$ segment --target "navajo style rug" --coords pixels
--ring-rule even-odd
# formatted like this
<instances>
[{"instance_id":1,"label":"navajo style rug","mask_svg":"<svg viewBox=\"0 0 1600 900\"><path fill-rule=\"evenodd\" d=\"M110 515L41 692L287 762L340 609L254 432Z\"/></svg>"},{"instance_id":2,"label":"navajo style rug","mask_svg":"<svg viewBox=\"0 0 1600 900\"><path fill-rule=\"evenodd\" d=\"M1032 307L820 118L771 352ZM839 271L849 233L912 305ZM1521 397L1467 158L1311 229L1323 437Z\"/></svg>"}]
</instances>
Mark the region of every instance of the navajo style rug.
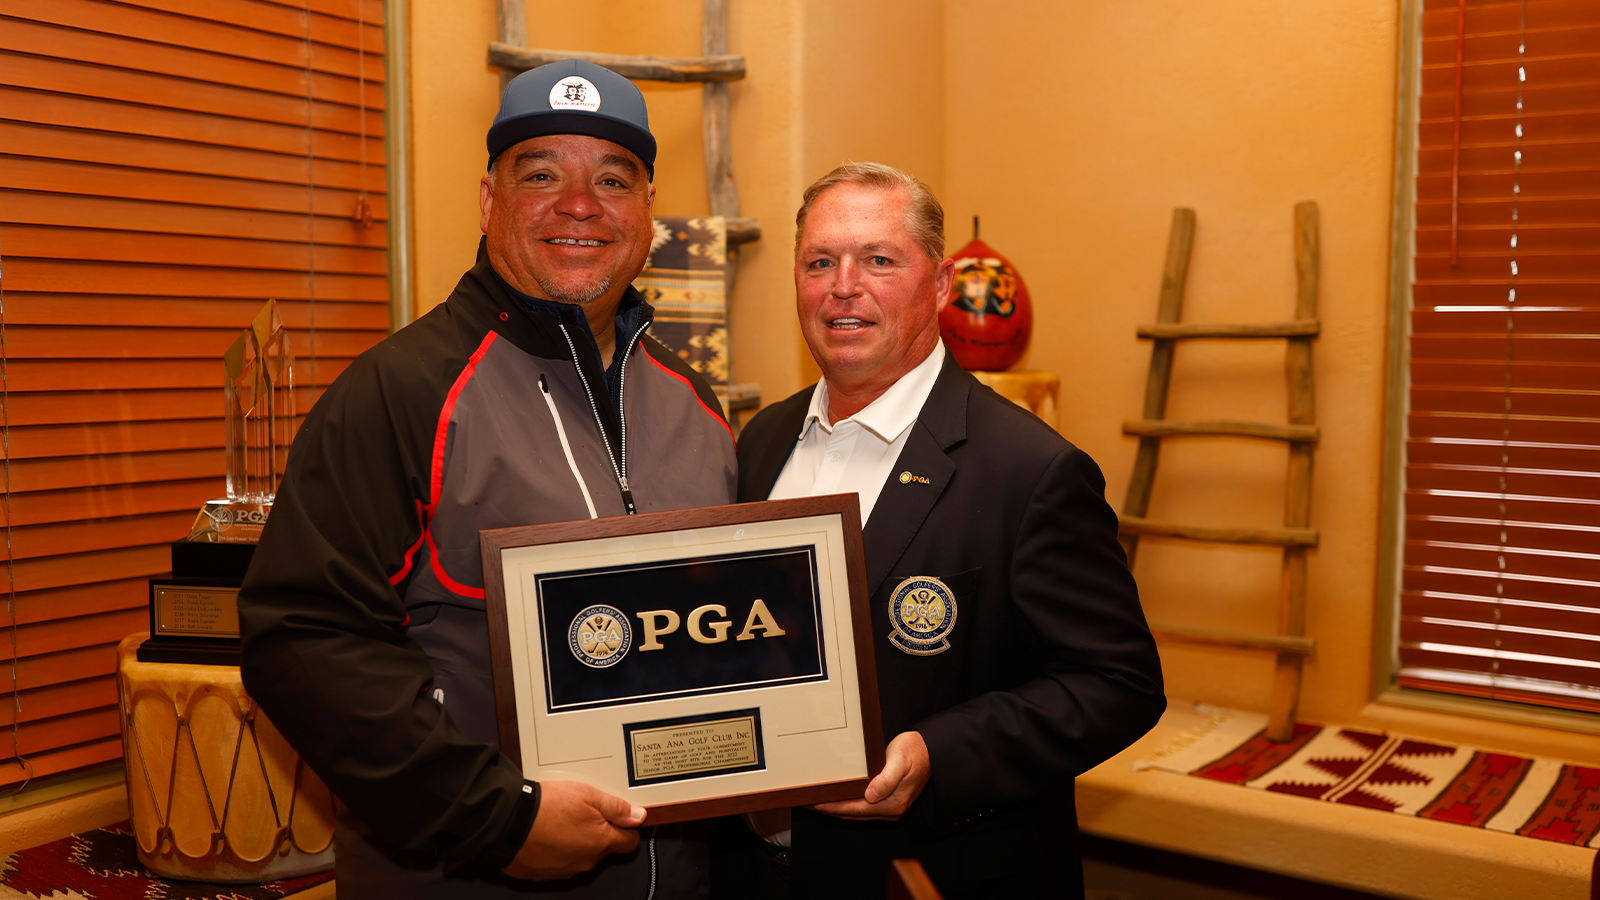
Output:
<instances>
[{"instance_id":1,"label":"navajo style rug","mask_svg":"<svg viewBox=\"0 0 1600 900\"><path fill-rule=\"evenodd\" d=\"M1210 716L1208 723L1160 750L1139 765L1279 793L1443 821L1573 845L1600 848L1600 769L1343 727L1298 723L1291 741L1272 743L1264 735L1267 716L1230 710L1202 707Z\"/></svg>"},{"instance_id":2,"label":"navajo style rug","mask_svg":"<svg viewBox=\"0 0 1600 900\"><path fill-rule=\"evenodd\" d=\"M684 360L718 390L728 386L730 373L725 283L727 262L725 218L719 217L656 217L650 258L634 285L657 311L649 333Z\"/></svg>"},{"instance_id":3,"label":"navajo style rug","mask_svg":"<svg viewBox=\"0 0 1600 900\"><path fill-rule=\"evenodd\" d=\"M333 878L332 871L263 884L215 884L165 880L149 872L138 860L135 842L128 823L124 822L0 857L0 900L35 900L40 897L55 900L274 900L306 890Z\"/></svg>"}]
</instances>

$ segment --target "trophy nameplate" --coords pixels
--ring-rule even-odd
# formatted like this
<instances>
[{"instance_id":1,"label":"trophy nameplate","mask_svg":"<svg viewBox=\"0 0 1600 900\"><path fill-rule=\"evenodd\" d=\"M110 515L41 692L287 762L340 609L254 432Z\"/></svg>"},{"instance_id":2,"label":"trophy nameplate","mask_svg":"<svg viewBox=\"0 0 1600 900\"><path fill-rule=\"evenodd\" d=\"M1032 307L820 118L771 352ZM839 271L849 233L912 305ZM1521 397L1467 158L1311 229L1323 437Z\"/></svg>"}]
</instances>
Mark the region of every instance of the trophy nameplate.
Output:
<instances>
[{"instance_id":1,"label":"trophy nameplate","mask_svg":"<svg viewBox=\"0 0 1600 900\"><path fill-rule=\"evenodd\" d=\"M230 586L156 581L151 583L152 635L209 638L239 638L239 629L237 606L238 588Z\"/></svg>"}]
</instances>

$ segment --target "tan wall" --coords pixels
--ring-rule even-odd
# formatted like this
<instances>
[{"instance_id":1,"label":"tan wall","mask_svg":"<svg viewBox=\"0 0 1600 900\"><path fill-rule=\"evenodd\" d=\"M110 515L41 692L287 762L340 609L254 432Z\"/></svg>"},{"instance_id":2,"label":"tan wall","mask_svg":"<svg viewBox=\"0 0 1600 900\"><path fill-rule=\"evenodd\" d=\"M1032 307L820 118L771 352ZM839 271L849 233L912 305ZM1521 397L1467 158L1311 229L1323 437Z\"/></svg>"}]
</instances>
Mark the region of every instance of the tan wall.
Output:
<instances>
[{"instance_id":1,"label":"tan wall","mask_svg":"<svg viewBox=\"0 0 1600 900\"><path fill-rule=\"evenodd\" d=\"M446 0L409 0L412 166L415 309L418 315L444 300L464 271L474 263L478 233L477 184L486 167L485 134L498 106L498 75L486 63L487 43L496 33L494 0L450 2Z\"/></svg>"},{"instance_id":2,"label":"tan wall","mask_svg":"<svg viewBox=\"0 0 1600 900\"><path fill-rule=\"evenodd\" d=\"M1153 321L1172 207L1194 208L1197 230L1183 318L1190 321L1265 322L1292 318L1295 286L1291 238L1292 208L1301 199L1320 203L1323 233L1322 335L1316 346L1317 416L1325 436L1316 456L1313 516L1324 542L1310 557L1309 629L1319 640L1319 655L1308 665L1303 716L1349 720L1367 700L1378 496L1398 23L1394 0L1258 0L1225 6L1134 0L1113 4L1061 4L1044 0L949 0L947 205L953 227L981 213L985 238L1018 265L1035 299L1036 333L1026 365L1062 375L1061 431L1096 456L1108 476L1108 499L1120 507L1137 442L1120 434L1121 421L1139 416L1150 349L1133 337L1137 323ZM1150 540L1142 546L1136 570L1152 621L1275 632L1280 553L1272 549L1231 550ZM1153 518L1217 525L1281 525L1286 453L1282 447L1225 438L1166 443L1149 512ZM1168 416L1286 421L1282 342L1183 345L1177 352ZM1259 710L1268 704L1272 662L1266 655L1169 646L1163 652L1171 694Z\"/></svg>"}]
</instances>

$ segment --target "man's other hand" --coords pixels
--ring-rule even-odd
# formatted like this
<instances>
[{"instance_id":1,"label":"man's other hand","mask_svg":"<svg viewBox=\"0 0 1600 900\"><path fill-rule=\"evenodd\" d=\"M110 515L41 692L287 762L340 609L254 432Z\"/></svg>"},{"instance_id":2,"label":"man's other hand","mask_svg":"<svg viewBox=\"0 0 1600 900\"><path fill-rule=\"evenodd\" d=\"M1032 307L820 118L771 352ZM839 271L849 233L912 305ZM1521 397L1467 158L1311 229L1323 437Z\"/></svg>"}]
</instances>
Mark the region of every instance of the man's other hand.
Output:
<instances>
[{"instance_id":1,"label":"man's other hand","mask_svg":"<svg viewBox=\"0 0 1600 900\"><path fill-rule=\"evenodd\" d=\"M845 819L866 820L898 820L923 790L930 776L930 763L926 744L918 732L908 731L896 736L886 748L884 769L867 785L863 799L818 804L812 807L817 812Z\"/></svg>"},{"instance_id":2,"label":"man's other hand","mask_svg":"<svg viewBox=\"0 0 1600 900\"><path fill-rule=\"evenodd\" d=\"M512 877L529 880L551 880L569 877L593 868L608 854L632 851L639 843L638 827L644 822L645 810L583 783L563 781L549 781L540 783L540 803L533 827L514 860L501 871Z\"/></svg>"}]
</instances>

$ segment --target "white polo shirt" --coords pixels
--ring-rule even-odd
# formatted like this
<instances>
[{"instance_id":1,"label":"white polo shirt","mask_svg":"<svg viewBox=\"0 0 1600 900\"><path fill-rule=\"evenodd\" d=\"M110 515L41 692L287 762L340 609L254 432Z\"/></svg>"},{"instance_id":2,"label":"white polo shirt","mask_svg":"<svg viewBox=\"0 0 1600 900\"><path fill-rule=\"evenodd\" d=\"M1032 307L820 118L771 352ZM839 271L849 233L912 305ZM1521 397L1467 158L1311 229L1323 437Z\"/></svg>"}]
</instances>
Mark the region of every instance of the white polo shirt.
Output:
<instances>
[{"instance_id":1,"label":"white polo shirt","mask_svg":"<svg viewBox=\"0 0 1600 900\"><path fill-rule=\"evenodd\" d=\"M876 501L907 440L911 428L937 380L946 352L941 342L937 342L928 357L894 383L889 389L853 416L829 424L827 380L818 383L797 443L775 484L768 500L853 492L859 496L862 525L868 521Z\"/></svg>"}]
</instances>

